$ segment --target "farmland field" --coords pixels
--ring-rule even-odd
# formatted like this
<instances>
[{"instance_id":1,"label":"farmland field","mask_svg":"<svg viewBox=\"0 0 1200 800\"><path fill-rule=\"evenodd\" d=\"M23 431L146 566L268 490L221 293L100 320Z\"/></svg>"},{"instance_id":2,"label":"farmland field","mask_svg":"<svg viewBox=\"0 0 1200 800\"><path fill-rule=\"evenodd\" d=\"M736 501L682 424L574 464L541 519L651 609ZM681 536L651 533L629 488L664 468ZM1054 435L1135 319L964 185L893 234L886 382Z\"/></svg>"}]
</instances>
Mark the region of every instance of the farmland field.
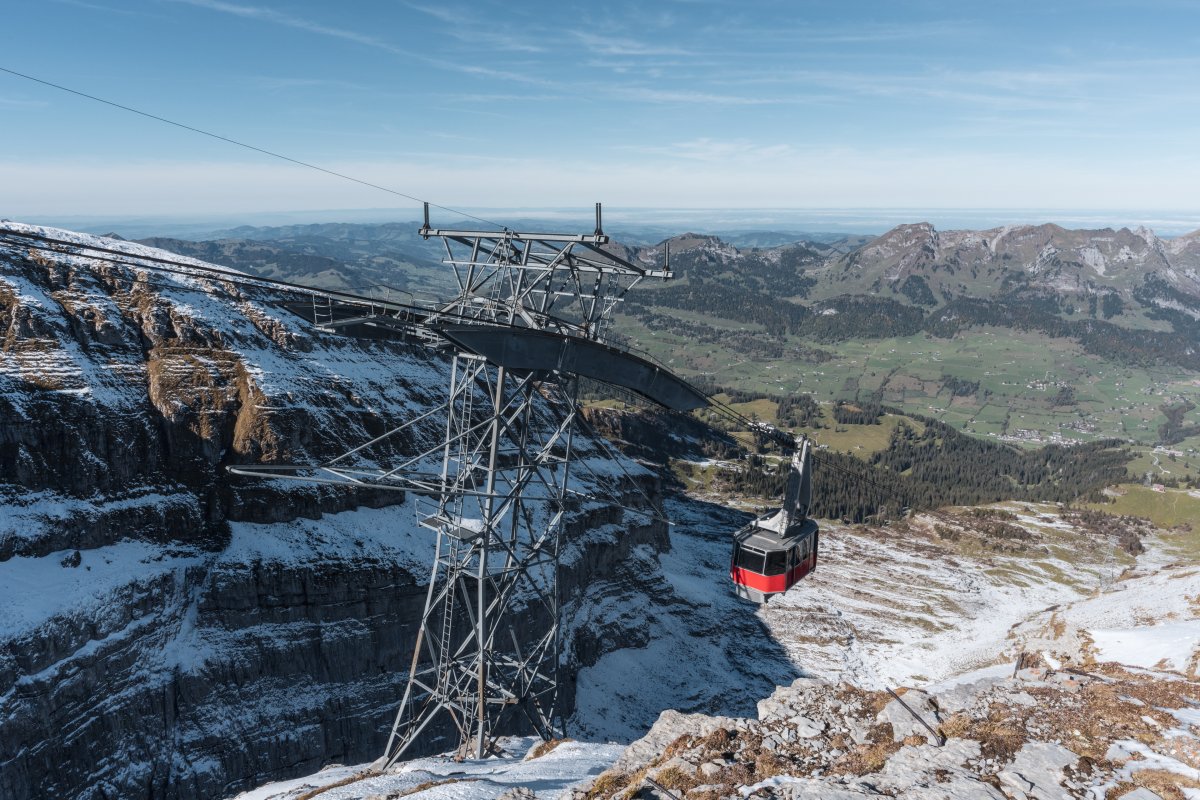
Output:
<instances>
[{"instance_id":1,"label":"farmland field","mask_svg":"<svg viewBox=\"0 0 1200 800\"><path fill-rule=\"evenodd\" d=\"M821 402L879 397L884 403L910 413L937 418L965 432L1030 445L1116 437L1141 444L1130 472L1137 476L1158 468L1149 448L1159 442L1159 426L1167 421L1161 406L1188 400L1200 406L1200 377L1178 367L1131 367L1088 354L1073 342L1009 329L973 328L948 340L921 333L912 336L818 345L832 357L824 361L811 357L814 344L792 336L782 340L783 358L764 358L737 352L722 341L702 342L664 330L651 330L632 317L623 316L618 324L631 340L687 378L705 377L722 386L773 394L808 393ZM1174 467L1163 462L1161 468L1178 470L1179 476L1200 474L1200 436L1170 446L1180 454ZM722 327L761 334L759 325ZM878 443L853 441L850 448L874 449ZM1192 424L1200 422L1197 411L1187 417ZM768 419L766 408L754 412ZM837 436L825 433L836 447Z\"/></svg>"}]
</instances>

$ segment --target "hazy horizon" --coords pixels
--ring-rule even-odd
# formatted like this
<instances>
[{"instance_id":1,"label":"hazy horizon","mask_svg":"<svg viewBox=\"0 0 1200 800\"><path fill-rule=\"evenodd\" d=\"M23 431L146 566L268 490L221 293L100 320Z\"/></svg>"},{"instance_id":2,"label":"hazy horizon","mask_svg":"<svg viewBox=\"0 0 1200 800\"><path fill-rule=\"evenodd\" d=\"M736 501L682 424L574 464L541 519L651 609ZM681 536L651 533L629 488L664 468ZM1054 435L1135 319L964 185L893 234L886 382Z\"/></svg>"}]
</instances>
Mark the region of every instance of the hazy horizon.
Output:
<instances>
[{"instance_id":1,"label":"hazy horizon","mask_svg":"<svg viewBox=\"0 0 1200 800\"><path fill-rule=\"evenodd\" d=\"M1147 226L1160 236L1173 237L1200 230L1200 214L1168 210L1149 211L1057 209L910 209L906 208L812 209L765 208L761 209L660 209L614 208L604 206L603 220L606 231L668 230L672 232L720 233L763 231L786 233L879 235L901 224L928 222L940 230L987 229L1013 224L1057 224L1066 228L1093 229ZM243 226L268 227L329 223L378 224L391 222L419 224L421 211L411 208L379 208L260 212L237 214L154 215L11 215L0 210L0 216L22 222L102 234L113 232L132 239L156 235L193 239ZM464 212L510 226L541 222L564 230L591 229L594 217L592 208L464 208ZM430 217L435 226L453 228L472 227L473 221L436 208Z\"/></svg>"}]
</instances>

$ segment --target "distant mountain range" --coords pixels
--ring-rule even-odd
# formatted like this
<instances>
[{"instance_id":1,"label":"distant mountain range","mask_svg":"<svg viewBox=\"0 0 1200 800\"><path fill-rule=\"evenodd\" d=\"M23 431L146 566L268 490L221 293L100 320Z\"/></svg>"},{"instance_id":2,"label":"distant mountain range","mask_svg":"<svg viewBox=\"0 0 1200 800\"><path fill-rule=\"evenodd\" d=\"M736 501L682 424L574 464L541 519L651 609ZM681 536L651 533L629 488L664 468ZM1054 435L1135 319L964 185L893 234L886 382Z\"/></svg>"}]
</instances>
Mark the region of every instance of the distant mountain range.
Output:
<instances>
[{"instance_id":1,"label":"distant mountain range","mask_svg":"<svg viewBox=\"0 0 1200 800\"><path fill-rule=\"evenodd\" d=\"M1200 297L1200 231L1165 241L1147 229L1066 230L1055 225L1013 226L983 231L938 231L926 223L897 227L831 265L831 282L850 290L900 289L912 278L919 278L944 299L956 296L995 296L1017 288L1034 289L1067 297L1117 293L1129 301L1148 279L1195 297ZM1170 307L1170 303L1147 300L1148 304Z\"/></svg>"},{"instance_id":2,"label":"distant mountain range","mask_svg":"<svg viewBox=\"0 0 1200 800\"><path fill-rule=\"evenodd\" d=\"M781 243L787 233L745 232L728 238L689 232L655 244L612 244L630 260L661 265L669 242L676 280L637 290L626 307L631 314L646 316L671 309L764 324L770 337L794 334L821 342L910 334L923 330L945 337L972 325L993 325L1039 331L1048 336L1077 339L1089 351L1131 363L1169 363L1200 369L1200 231L1165 240L1146 228L1070 230L1052 224L1011 226L978 231L939 231L928 223L903 224L879 236L831 236ZM448 271L439 262L441 254L408 223L369 225L334 223L263 228L242 227L226 231L214 242L146 238L143 243L260 274L315 285L382 294L444 295L451 290Z\"/></svg>"},{"instance_id":3,"label":"distant mountain range","mask_svg":"<svg viewBox=\"0 0 1200 800\"><path fill-rule=\"evenodd\" d=\"M990 325L1036 331L1050 337L1076 339L1089 352L1134 364L1170 363L1200 370L1200 231L1165 241L1146 229L1067 230L1053 225L1005 227L984 231L939 232L927 223L903 225L868 241L802 242L767 249L739 249L715 237L686 234L669 240L673 268L679 279L633 296L627 310L644 317L676 310L764 325L769 336L797 335L819 343L927 333L947 337L969 326ZM629 250L628 256L643 263L662 263L665 244Z\"/></svg>"}]
</instances>

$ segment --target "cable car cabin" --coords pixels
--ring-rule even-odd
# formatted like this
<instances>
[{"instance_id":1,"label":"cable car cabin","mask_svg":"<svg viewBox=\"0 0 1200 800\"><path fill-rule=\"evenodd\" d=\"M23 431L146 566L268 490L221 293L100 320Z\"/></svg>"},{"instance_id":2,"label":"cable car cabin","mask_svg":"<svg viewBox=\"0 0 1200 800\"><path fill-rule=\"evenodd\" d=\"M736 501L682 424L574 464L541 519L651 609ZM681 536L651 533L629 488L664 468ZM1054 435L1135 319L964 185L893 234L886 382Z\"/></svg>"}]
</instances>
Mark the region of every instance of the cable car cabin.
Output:
<instances>
[{"instance_id":1,"label":"cable car cabin","mask_svg":"<svg viewBox=\"0 0 1200 800\"><path fill-rule=\"evenodd\" d=\"M817 561L819 529L815 520L805 519L800 523L792 526L782 535L762 525L783 512L759 518L736 533L731 568L731 575L737 595L759 603L765 602L771 595L786 591L815 569Z\"/></svg>"},{"instance_id":2,"label":"cable car cabin","mask_svg":"<svg viewBox=\"0 0 1200 800\"><path fill-rule=\"evenodd\" d=\"M737 595L762 604L772 595L786 591L815 569L818 555L819 531L818 524L807 516L811 499L811 458L806 440L799 443L793 456L783 507L756 519L735 533L730 574Z\"/></svg>"}]
</instances>

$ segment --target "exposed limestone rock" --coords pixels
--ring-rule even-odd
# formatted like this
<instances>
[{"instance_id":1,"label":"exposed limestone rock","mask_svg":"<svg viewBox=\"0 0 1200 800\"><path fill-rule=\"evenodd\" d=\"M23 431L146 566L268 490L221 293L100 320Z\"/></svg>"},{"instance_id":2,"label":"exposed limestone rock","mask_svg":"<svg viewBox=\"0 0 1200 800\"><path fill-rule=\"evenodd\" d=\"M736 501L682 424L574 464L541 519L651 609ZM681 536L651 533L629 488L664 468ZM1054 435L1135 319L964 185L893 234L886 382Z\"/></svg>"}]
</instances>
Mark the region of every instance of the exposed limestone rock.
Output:
<instances>
[{"instance_id":1,"label":"exposed limestone rock","mask_svg":"<svg viewBox=\"0 0 1200 800\"><path fill-rule=\"evenodd\" d=\"M514 787L506 790L497 797L497 800L536 800L536 795L534 791L527 787L522 786L520 787Z\"/></svg>"},{"instance_id":2,"label":"exposed limestone rock","mask_svg":"<svg viewBox=\"0 0 1200 800\"><path fill-rule=\"evenodd\" d=\"M735 720L725 717L712 717L701 714L685 714L672 710L665 710L644 737L630 744L614 764L612 770L619 772L634 772L642 768L658 757L668 745L685 735L704 736L719 729L730 730L735 724Z\"/></svg>"},{"instance_id":3,"label":"exposed limestone rock","mask_svg":"<svg viewBox=\"0 0 1200 800\"><path fill-rule=\"evenodd\" d=\"M670 764L698 765L698 769L661 770L673 779L673 792L691 799L765 795L790 800L896 797L937 800L1079 800L1105 797L1113 786L1128 791L1143 783L1136 770L1149 753L1176 771L1155 770L1153 760L1147 762L1149 781L1162 780L1166 786L1192 788L1190 767L1199 737L1171 726L1172 708L1189 719L1200 700L1200 683L1169 675L1166 679L1107 665L1102 676L1053 673L1036 682L1012 678L982 678L937 691L908 690L901 698L947 738L942 746L889 695L805 679L781 688L760 703L758 720L664 716L664 725L585 789L588 798L639 796L639 780ZM812 737L804 735L817 725L824 728Z\"/></svg>"},{"instance_id":4,"label":"exposed limestone rock","mask_svg":"<svg viewBox=\"0 0 1200 800\"><path fill-rule=\"evenodd\" d=\"M1009 766L998 774L999 780L1019 798L1027 797L1036 800L1055 800L1063 795L1063 769L1078 762L1079 756L1060 745L1043 742L1029 742L1023 746Z\"/></svg>"},{"instance_id":5,"label":"exposed limestone rock","mask_svg":"<svg viewBox=\"0 0 1200 800\"><path fill-rule=\"evenodd\" d=\"M921 690L909 690L898 700L892 699L876 717L877 722L890 724L893 732L893 741L900 742L911 736L918 736L930 742L936 739L925 726L921 724L921 719L935 730L940 721L937 715L937 708L931 697Z\"/></svg>"}]
</instances>

